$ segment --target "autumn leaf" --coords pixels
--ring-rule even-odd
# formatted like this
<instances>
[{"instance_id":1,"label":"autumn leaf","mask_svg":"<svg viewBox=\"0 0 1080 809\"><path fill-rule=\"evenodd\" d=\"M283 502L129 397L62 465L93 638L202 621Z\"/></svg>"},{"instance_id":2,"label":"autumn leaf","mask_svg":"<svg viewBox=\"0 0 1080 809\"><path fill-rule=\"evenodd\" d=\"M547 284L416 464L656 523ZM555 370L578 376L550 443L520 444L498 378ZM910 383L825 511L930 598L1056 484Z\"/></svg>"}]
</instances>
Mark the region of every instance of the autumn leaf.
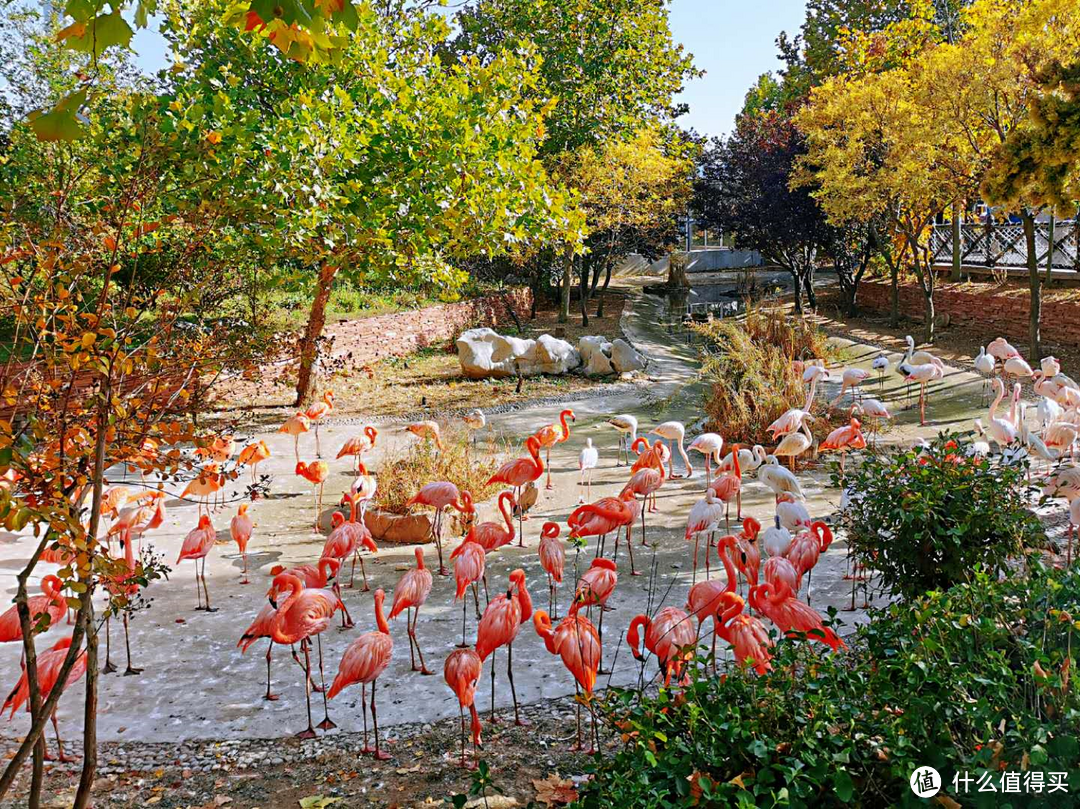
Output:
<instances>
[{"instance_id":1,"label":"autumn leaf","mask_svg":"<svg viewBox=\"0 0 1080 809\"><path fill-rule=\"evenodd\" d=\"M328 17L336 13L341 12L344 6L344 0L314 0L314 4L316 8Z\"/></svg>"},{"instance_id":2,"label":"autumn leaf","mask_svg":"<svg viewBox=\"0 0 1080 809\"><path fill-rule=\"evenodd\" d=\"M62 29L56 34L55 41L60 42L72 37L81 37L85 34L86 28L86 24L80 21L76 21Z\"/></svg>"},{"instance_id":3,"label":"autumn leaf","mask_svg":"<svg viewBox=\"0 0 1080 809\"><path fill-rule=\"evenodd\" d=\"M205 136L206 141L214 145L220 144L222 140L222 136L220 132L214 130L210 130Z\"/></svg>"},{"instance_id":4,"label":"autumn leaf","mask_svg":"<svg viewBox=\"0 0 1080 809\"><path fill-rule=\"evenodd\" d=\"M300 809L324 809L329 806L342 800L340 797L309 796L299 800Z\"/></svg>"},{"instance_id":5,"label":"autumn leaf","mask_svg":"<svg viewBox=\"0 0 1080 809\"><path fill-rule=\"evenodd\" d=\"M578 798L578 794L571 780L560 778L556 772L541 780L533 780L532 783L537 792L537 799L548 806L556 806L569 804Z\"/></svg>"}]
</instances>

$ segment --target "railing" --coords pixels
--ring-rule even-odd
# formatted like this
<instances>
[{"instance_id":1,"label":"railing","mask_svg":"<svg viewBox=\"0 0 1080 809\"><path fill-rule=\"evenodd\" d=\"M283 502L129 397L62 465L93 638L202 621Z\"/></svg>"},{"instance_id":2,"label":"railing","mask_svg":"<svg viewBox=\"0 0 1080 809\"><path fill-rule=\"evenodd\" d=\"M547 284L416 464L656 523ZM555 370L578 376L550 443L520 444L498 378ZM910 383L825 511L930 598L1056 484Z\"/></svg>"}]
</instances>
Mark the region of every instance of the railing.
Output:
<instances>
[{"instance_id":1,"label":"railing","mask_svg":"<svg viewBox=\"0 0 1080 809\"><path fill-rule=\"evenodd\" d=\"M961 266L1009 269L1027 269L1027 247L1022 226L1018 223L986 223L965 223L960 226ZM1080 272L1080 224L1076 219L1052 222L1037 222L1035 228L1036 261L1040 269L1045 271L1049 260L1051 270ZM931 241L935 263L939 265L951 265L953 260L953 226L947 223L934 226Z\"/></svg>"}]
</instances>

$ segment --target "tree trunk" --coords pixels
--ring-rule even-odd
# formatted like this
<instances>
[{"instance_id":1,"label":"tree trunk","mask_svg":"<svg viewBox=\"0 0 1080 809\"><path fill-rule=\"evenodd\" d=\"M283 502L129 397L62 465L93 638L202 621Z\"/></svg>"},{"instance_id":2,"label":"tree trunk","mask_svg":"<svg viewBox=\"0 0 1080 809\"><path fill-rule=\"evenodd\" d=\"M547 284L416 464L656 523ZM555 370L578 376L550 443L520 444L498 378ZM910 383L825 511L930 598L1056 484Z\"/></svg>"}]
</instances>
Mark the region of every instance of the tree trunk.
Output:
<instances>
[{"instance_id":1,"label":"tree trunk","mask_svg":"<svg viewBox=\"0 0 1080 809\"><path fill-rule=\"evenodd\" d=\"M804 280L803 278L808 303L811 309L815 311L817 307L816 292L814 288L814 268L812 264L807 268Z\"/></svg>"},{"instance_id":2,"label":"tree trunk","mask_svg":"<svg viewBox=\"0 0 1080 809\"><path fill-rule=\"evenodd\" d=\"M924 288L925 305L924 314L925 319L924 330L924 343L931 344L934 342L935 332L935 308L932 287L929 292Z\"/></svg>"},{"instance_id":3,"label":"tree trunk","mask_svg":"<svg viewBox=\"0 0 1080 809\"><path fill-rule=\"evenodd\" d=\"M792 270L791 273L793 280L794 308L795 313L801 317L803 314L801 280L799 273Z\"/></svg>"},{"instance_id":4,"label":"tree trunk","mask_svg":"<svg viewBox=\"0 0 1080 809\"><path fill-rule=\"evenodd\" d=\"M899 295L899 267L898 262L890 263L891 289L891 300L890 325L893 329L899 327L900 316Z\"/></svg>"},{"instance_id":5,"label":"tree trunk","mask_svg":"<svg viewBox=\"0 0 1080 809\"><path fill-rule=\"evenodd\" d=\"M612 263L608 260L605 275L605 279L599 297L596 315L597 318L603 318L604 314L604 305L612 274Z\"/></svg>"},{"instance_id":6,"label":"tree trunk","mask_svg":"<svg viewBox=\"0 0 1080 809\"><path fill-rule=\"evenodd\" d=\"M588 311L589 271L587 264L582 260L579 272L580 280L579 286L580 292L580 306L582 327L587 327L589 323Z\"/></svg>"},{"instance_id":7,"label":"tree trunk","mask_svg":"<svg viewBox=\"0 0 1080 809\"><path fill-rule=\"evenodd\" d=\"M570 303L573 274L574 250L572 245L568 245L564 256L563 275L561 287L561 300L558 318L558 323L564 323L568 322L570 310Z\"/></svg>"},{"instance_id":8,"label":"tree trunk","mask_svg":"<svg viewBox=\"0 0 1080 809\"><path fill-rule=\"evenodd\" d=\"M1036 250L1035 224L1034 215L1027 209L1021 209L1019 214L1024 234L1027 254L1026 261L1029 273L1030 291L1029 322L1029 349L1030 359L1033 363L1041 360L1041 337L1040 333L1041 319L1041 292L1042 280L1040 276Z\"/></svg>"},{"instance_id":9,"label":"tree trunk","mask_svg":"<svg viewBox=\"0 0 1080 809\"><path fill-rule=\"evenodd\" d=\"M952 261L951 279L957 283L962 280L961 265L962 265L961 236L961 221L960 217L962 208L958 201L953 204L951 227Z\"/></svg>"},{"instance_id":10,"label":"tree trunk","mask_svg":"<svg viewBox=\"0 0 1080 809\"><path fill-rule=\"evenodd\" d=\"M331 293L333 280L338 268L330 265L324 265L320 270L315 298L312 303L308 321L300 347L300 364L296 389L296 399L294 405L299 407L310 401L314 390L314 370L317 357L318 340L321 336L324 327L326 307Z\"/></svg>"}]
</instances>

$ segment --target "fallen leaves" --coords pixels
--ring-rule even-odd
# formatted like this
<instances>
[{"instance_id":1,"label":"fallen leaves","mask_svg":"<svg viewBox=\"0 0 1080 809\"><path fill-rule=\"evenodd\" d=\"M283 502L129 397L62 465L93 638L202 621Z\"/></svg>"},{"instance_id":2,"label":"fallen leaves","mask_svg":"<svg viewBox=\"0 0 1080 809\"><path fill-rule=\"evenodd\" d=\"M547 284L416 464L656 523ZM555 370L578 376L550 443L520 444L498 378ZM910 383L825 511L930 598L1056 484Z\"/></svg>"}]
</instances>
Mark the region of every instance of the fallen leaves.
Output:
<instances>
[{"instance_id":1,"label":"fallen leaves","mask_svg":"<svg viewBox=\"0 0 1080 809\"><path fill-rule=\"evenodd\" d=\"M299 800L300 809L324 809L329 806L342 800L340 797L310 796Z\"/></svg>"},{"instance_id":2,"label":"fallen leaves","mask_svg":"<svg viewBox=\"0 0 1080 809\"><path fill-rule=\"evenodd\" d=\"M557 772L542 780L533 780L532 784L536 790L538 800L548 806L557 806L569 804L579 797L572 781L558 777Z\"/></svg>"}]
</instances>

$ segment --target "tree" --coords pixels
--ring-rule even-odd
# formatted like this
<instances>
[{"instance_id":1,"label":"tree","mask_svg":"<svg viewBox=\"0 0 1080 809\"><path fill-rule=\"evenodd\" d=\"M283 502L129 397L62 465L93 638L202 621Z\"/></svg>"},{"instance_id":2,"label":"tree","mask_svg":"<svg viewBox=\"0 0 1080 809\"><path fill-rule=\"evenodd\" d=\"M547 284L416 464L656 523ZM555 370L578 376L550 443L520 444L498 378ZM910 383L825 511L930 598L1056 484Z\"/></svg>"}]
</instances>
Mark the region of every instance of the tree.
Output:
<instances>
[{"instance_id":1,"label":"tree","mask_svg":"<svg viewBox=\"0 0 1080 809\"><path fill-rule=\"evenodd\" d=\"M554 102L540 154L550 168L583 147L598 146L617 138L627 138L639 129L674 119L680 110L673 101L686 78L696 75L690 55L673 41L668 21L669 0L479 0L459 15L460 34L453 44L455 53L477 55L484 63L532 43L541 58L535 96ZM561 322L568 319L576 251L571 244L563 253Z\"/></svg>"},{"instance_id":2,"label":"tree","mask_svg":"<svg viewBox=\"0 0 1080 809\"><path fill-rule=\"evenodd\" d=\"M296 64L267 49L251 49L240 32L216 23L215 12L181 45L193 64L171 87L178 125L204 125L219 131L235 159L232 173L248 177L243 193L260 201L252 223L265 250L309 268L316 280L309 320L300 342L297 404L307 401L314 390L318 343L334 279L344 275L356 283L437 284L450 295L466 280L445 259L476 254L494 256L536 240L555 239L576 248L581 239L581 221L566 195L552 186L537 155L549 106L534 96L538 79L531 50L505 51L483 65L475 55L447 62L438 53L449 31L443 18L420 10L390 18L361 3L355 7L363 22L342 46L334 64Z\"/></svg>"},{"instance_id":3,"label":"tree","mask_svg":"<svg viewBox=\"0 0 1080 809\"><path fill-rule=\"evenodd\" d=\"M779 111L740 116L734 132L725 140L715 139L703 155L699 181L695 184L694 217L706 227L719 229L732 236L738 246L759 251L766 259L788 271L794 282L796 312L803 313L802 299L804 290L811 308L816 306L813 277L821 252L830 242L832 235L824 213L807 188L791 188L791 181L798 161L805 152L805 141L790 119Z\"/></svg>"},{"instance_id":4,"label":"tree","mask_svg":"<svg viewBox=\"0 0 1080 809\"><path fill-rule=\"evenodd\" d=\"M688 155L694 147L678 134L666 134L655 126L638 131L629 140L613 139L599 147L583 146L567 158L557 175L565 184L576 189L580 195L579 204L591 228L581 258L580 283L583 326L588 324L587 302L595 292L601 276L604 280L596 315L603 317L604 298L614 267L633 252L655 261L678 241L677 218L689 204L693 163Z\"/></svg>"}]
</instances>

